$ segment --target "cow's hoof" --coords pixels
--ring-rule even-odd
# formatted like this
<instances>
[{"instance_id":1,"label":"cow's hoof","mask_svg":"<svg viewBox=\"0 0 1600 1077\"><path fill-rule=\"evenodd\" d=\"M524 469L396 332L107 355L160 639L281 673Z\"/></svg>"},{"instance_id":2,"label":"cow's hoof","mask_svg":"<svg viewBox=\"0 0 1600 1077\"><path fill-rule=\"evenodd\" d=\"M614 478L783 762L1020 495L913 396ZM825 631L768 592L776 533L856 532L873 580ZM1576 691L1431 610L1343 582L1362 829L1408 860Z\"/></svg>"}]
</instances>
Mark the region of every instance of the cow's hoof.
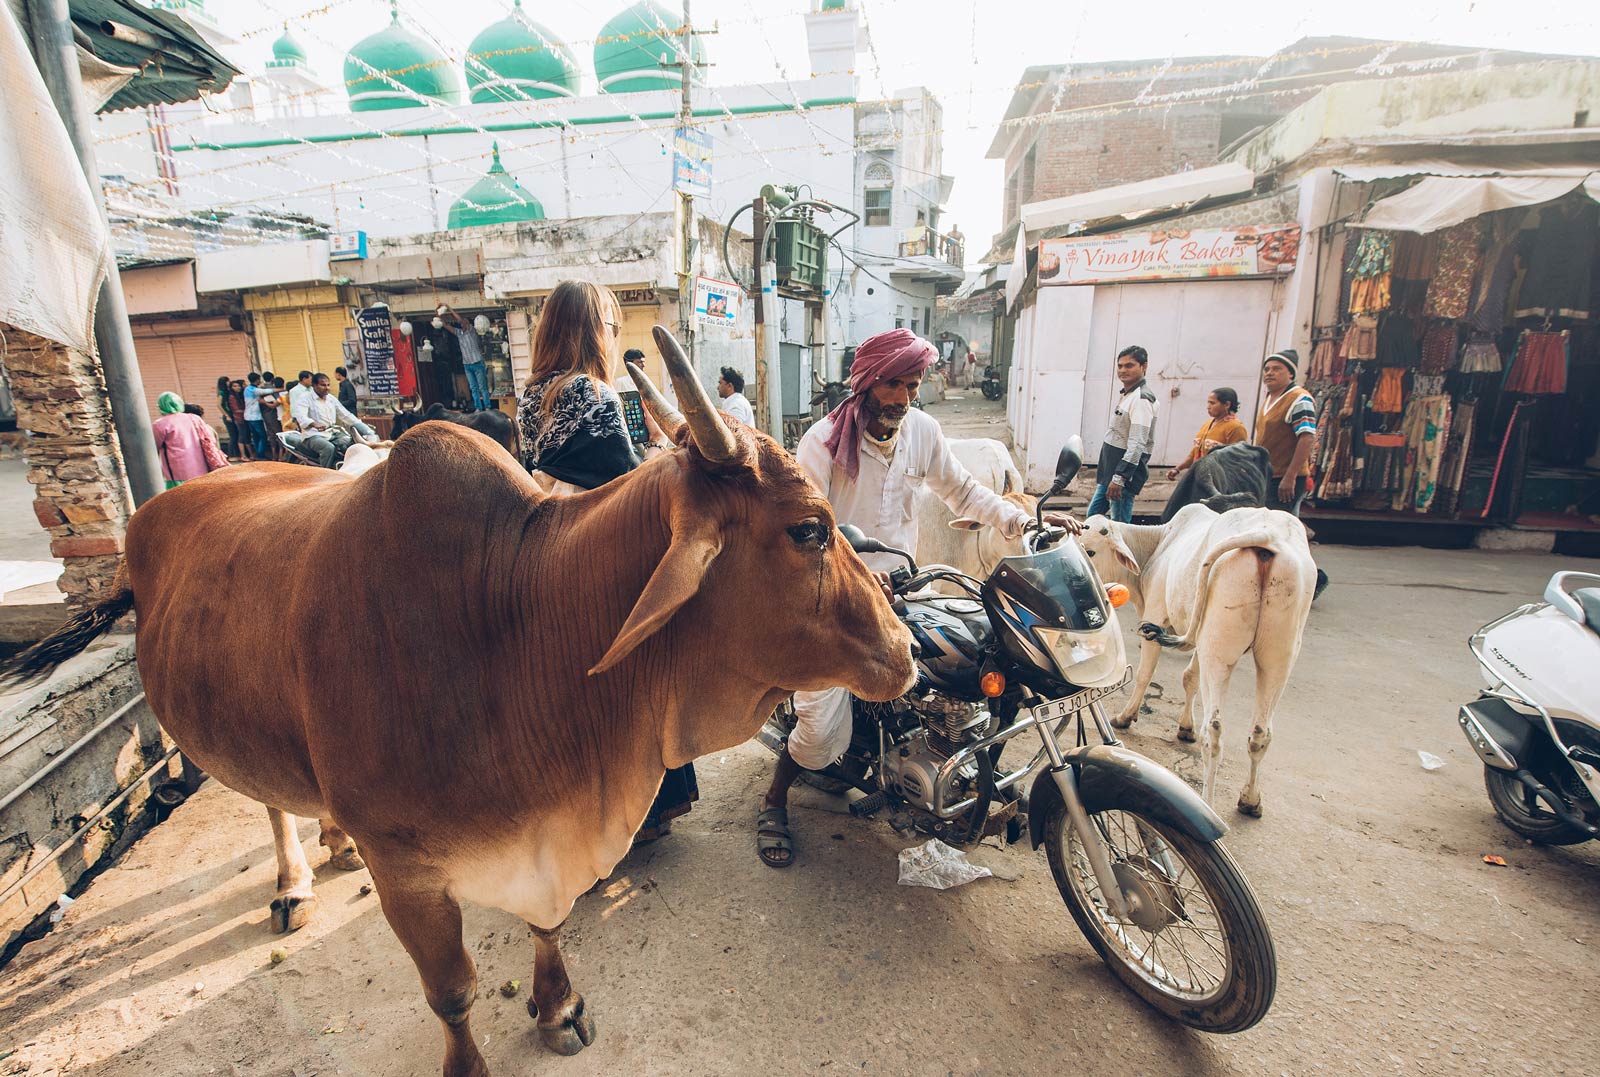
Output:
<instances>
[{"instance_id":1,"label":"cow's hoof","mask_svg":"<svg viewBox=\"0 0 1600 1077\"><path fill-rule=\"evenodd\" d=\"M352 847L341 851L333 853L330 857L329 864L337 869L345 871L354 871L364 869L366 865L356 848Z\"/></svg>"},{"instance_id":2,"label":"cow's hoof","mask_svg":"<svg viewBox=\"0 0 1600 1077\"><path fill-rule=\"evenodd\" d=\"M1255 818L1261 818L1263 813L1261 805L1258 803L1252 805L1247 803L1241 799L1238 803L1237 808L1240 813Z\"/></svg>"},{"instance_id":3,"label":"cow's hoof","mask_svg":"<svg viewBox=\"0 0 1600 1077\"><path fill-rule=\"evenodd\" d=\"M1133 715L1120 714L1111 719L1111 724L1114 728L1121 729L1129 729L1137 717Z\"/></svg>"},{"instance_id":4,"label":"cow's hoof","mask_svg":"<svg viewBox=\"0 0 1600 1077\"><path fill-rule=\"evenodd\" d=\"M1195 743L1197 740L1196 734L1192 728L1182 728L1180 727L1177 732L1177 740L1188 743Z\"/></svg>"},{"instance_id":5,"label":"cow's hoof","mask_svg":"<svg viewBox=\"0 0 1600 1077\"><path fill-rule=\"evenodd\" d=\"M276 897L270 904L271 924L272 932L280 934L299 930L309 923L315 911L317 900L315 895Z\"/></svg>"},{"instance_id":6,"label":"cow's hoof","mask_svg":"<svg viewBox=\"0 0 1600 1077\"><path fill-rule=\"evenodd\" d=\"M594 1019L587 1013L585 1001L578 995L567 1017L558 1024L547 1026L540 1024L539 1033L546 1047L556 1053L568 1056L576 1054L595 1041L596 1029ZM537 1010L531 1000L529 1006L530 1011Z\"/></svg>"}]
</instances>

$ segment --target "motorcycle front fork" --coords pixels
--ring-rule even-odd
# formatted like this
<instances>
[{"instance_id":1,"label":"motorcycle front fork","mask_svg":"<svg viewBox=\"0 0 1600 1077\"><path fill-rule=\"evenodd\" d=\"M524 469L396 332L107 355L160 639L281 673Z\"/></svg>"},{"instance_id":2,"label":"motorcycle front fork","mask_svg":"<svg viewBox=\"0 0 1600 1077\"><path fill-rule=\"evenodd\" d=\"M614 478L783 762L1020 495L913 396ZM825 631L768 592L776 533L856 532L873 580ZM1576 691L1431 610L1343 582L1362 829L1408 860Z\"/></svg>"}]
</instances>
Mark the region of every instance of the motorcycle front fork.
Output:
<instances>
[{"instance_id":1,"label":"motorcycle front fork","mask_svg":"<svg viewBox=\"0 0 1600 1077\"><path fill-rule=\"evenodd\" d=\"M1109 911L1118 919L1125 921L1131 919L1129 906L1114 872L1108 848L1108 839L1089 817L1078 789L1076 772L1063 756L1051 728L1041 724L1036 727L1050 765L1049 771L1060 793L1072 827L1082 844ZM1139 823L1138 830L1151 858L1165 870L1171 879L1178 875L1168 847L1153 830ZM1094 701L1087 708L1104 743L1114 745L1119 743L1099 703Z\"/></svg>"}]
</instances>

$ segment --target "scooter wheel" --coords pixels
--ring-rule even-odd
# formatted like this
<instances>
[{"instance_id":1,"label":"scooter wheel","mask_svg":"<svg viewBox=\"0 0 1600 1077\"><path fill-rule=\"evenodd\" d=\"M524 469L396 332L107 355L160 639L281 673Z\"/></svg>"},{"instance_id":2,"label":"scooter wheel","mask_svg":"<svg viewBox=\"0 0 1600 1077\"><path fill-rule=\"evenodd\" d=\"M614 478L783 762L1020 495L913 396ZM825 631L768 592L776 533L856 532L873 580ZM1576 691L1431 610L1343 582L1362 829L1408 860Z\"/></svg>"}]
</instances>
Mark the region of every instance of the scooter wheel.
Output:
<instances>
[{"instance_id":1,"label":"scooter wheel","mask_svg":"<svg viewBox=\"0 0 1600 1077\"><path fill-rule=\"evenodd\" d=\"M1530 789L1512 775L1499 769L1485 765L1485 779L1486 791L1497 814L1505 825L1518 834L1537 843L1553 845L1571 845L1590 840L1590 834L1556 817Z\"/></svg>"}]
</instances>

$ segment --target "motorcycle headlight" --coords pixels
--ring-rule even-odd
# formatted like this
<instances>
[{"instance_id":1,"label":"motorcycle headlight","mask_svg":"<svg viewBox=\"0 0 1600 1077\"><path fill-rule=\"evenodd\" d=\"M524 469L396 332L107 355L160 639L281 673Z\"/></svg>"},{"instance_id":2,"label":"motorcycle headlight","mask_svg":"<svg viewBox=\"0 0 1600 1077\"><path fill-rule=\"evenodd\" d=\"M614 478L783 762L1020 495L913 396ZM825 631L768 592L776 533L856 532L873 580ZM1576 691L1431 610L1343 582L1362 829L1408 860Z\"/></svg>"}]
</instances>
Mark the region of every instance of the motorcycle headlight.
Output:
<instances>
[{"instance_id":1,"label":"motorcycle headlight","mask_svg":"<svg viewBox=\"0 0 1600 1077\"><path fill-rule=\"evenodd\" d=\"M1114 620L1110 625L1097 631L1087 632L1036 627L1034 632L1049 653L1063 678L1071 684L1081 687L1101 687L1116 683L1122 677L1126 663L1122 639Z\"/></svg>"}]
</instances>

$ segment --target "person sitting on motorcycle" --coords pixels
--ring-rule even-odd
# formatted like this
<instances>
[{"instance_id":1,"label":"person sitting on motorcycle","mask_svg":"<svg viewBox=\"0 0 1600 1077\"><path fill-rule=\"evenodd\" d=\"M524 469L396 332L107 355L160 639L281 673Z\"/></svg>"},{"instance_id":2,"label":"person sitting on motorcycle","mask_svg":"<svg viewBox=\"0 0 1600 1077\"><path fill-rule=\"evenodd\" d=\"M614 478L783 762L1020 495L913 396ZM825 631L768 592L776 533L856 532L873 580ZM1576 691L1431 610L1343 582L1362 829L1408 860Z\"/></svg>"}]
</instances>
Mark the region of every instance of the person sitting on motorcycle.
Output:
<instances>
[{"instance_id":1,"label":"person sitting on motorcycle","mask_svg":"<svg viewBox=\"0 0 1600 1077\"><path fill-rule=\"evenodd\" d=\"M300 453L311 458L321 467L330 468L352 441L351 431L360 430L365 425L330 393L331 383L328 375L317 372L312 381L312 391L301 396L293 405L293 418L304 435L298 448Z\"/></svg>"},{"instance_id":2,"label":"person sitting on motorcycle","mask_svg":"<svg viewBox=\"0 0 1600 1077\"><path fill-rule=\"evenodd\" d=\"M936 419L911 407L925 373L938 356L931 343L902 328L872 336L857 349L850 373L850 397L804 434L795 453L797 461L833 508L837 525L851 524L891 547L915 551L918 525L913 510L913 494L924 485L940 497L955 516L974 519L1017 538L1032 520L1027 512L975 480L952 454ZM787 792L802 769L821 770L838 761L850 745L853 710L848 690L839 688L795 693L796 724L780 757L757 819L757 853L769 867L786 868L793 860L793 845L787 818ZM880 554L866 557L868 567L879 571L902 563L895 557ZM1045 520L1076 532L1081 526L1065 514L1049 513ZM887 592L888 574L878 571Z\"/></svg>"}]
</instances>

